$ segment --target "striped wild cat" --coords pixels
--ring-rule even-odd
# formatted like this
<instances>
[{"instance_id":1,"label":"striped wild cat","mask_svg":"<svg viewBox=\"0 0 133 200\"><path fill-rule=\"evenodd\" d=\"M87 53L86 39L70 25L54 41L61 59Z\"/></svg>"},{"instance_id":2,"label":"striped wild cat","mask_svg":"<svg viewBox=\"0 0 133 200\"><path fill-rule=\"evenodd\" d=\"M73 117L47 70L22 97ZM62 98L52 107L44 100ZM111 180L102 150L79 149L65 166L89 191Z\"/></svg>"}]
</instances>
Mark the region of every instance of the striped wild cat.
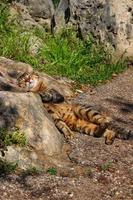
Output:
<instances>
[{"instance_id":1,"label":"striped wild cat","mask_svg":"<svg viewBox=\"0 0 133 200\"><path fill-rule=\"evenodd\" d=\"M84 133L91 136L98 137L102 137L102 135L105 139L105 144L112 145L116 137L117 138L126 140L129 139L131 131L125 129L117 125L113 119L107 116L107 115L96 110L91 106L88 107L76 104L71 104L65 102L58 104L48 103L44 103L44 106L51 115L54 120L55 124L60 131L63 132L66 139L68 138L72 138L74 135L73 131L77 131L81 133Z\"/></svg>"},{"instance_id":2,"label":"striped wild cat","mask_svg":"<svg viewBox=\"0 0 133 200\"><path fill-rule=\"evenodd\" d=\"M39 93L41 97L44 104L45 109L46 109L53 119L57 128L63 133L67 140L73 137L74 135L73 131L78 131L78 132L87 134L95 137L99 137L103 136L105 139L105 143L109 145L113 143L115 138L128 139L130 134L127 130L121 128L109 117L107 115L96 110L92 107L83 106L81 105L68 103L64 101L64 97L55 90L52 89L48 91L43 81L38 75L34 74L30 74L29 76L26 75L21 78L18 83L20 87L27 87L28 89L27 91L35 92Z\"/></svg>"}]
</instances>

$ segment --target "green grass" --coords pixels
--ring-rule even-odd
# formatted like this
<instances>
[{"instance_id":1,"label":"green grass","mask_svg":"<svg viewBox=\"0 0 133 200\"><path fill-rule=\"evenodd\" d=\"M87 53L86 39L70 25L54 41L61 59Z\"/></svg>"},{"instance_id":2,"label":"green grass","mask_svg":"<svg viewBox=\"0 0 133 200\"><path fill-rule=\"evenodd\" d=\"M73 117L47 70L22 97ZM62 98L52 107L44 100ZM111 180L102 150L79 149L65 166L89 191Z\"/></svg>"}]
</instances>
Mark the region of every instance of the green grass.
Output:
<instances>
[{"instance_id":1,"label":"green grass","mask_svg":"<svg viewBox=\"0 0 133 200\"><path fill-rule=\"evenodd\" d=\"M55 7L55 9L58 5L60 1L61 0L52 0Z\"/></svg>"},{"instance_id":2,"label":"green grass","mask_svg":"<svg viewBox=\"0 0 133 200\"><path fill-rule=\"evenodd\" d=\"M112 63L109 57L110 57L109 53L107 53L102 45L95 43L92 37L90 35L86 41L82 41L77 38L76 37L75 33L71 30L63 30L63 31L54 37L48 36L48 38L45 42L44 45L41 50L41 55L44 55L46 60L47 60L47 64L40 67L42 71L45 71L51 75L56 75L65 76L79 83L89 83L93 85L95 85L99 82L109 79L112 75L112 73L116 73L122 71L125 67L125 63L123 62Z\"/></svg>"},{"instance_id":3,"label":"green grass","mask_svg":"<svg viewBox=\"0 0 133 200\"><path fill-rule=\"evenodd\" d=\"M90 84L95 85L103 81L111 78L113 73L117 73L123 71L127 67L125 62L121 59L121 61L113 62L111 58L111 54L106 50L103 45L95 41L91 35L84 41L79 40L76 36L76 33L70 29L62 30L54 36L44 30L46 29L38 29L28 30L28 34L22 34L27 30L24 30L17 25L13 21L9 24L8 20L9 15L8 8L3 5L0 9L0 16L1 14L0 23L0 56L3 56L20 61L31 64L34 69L45 72L51 75L57 75L64 76L75 81L80 84ZM29 50L29 39L33 34L42 40L42 45L38 52L37 56L30 55Z\"/></svg>"},{"instance_id":4,"label":"green grass","mask_svg":"<svg viewBox=\"0 0 133 200\"><path fill-rule=\"evenodd\" d=\"M0 140L4 146L9 146L14 144L22 147L27 145L27 141L26 137L24 133L19 131L19 129L15 129L17 128L14 129L10 131L9 131L6 129L0 129Z\"/></svg>"},{"instance_id":5,"label":"green grass","mask_svg":"<svg viewBox=\"0 0 133 200\"><path fill-rule=\"evenodd\" d=\"M48 168L47 172L51 175L56 175L57 173L57 172L56 168L52 167L51 167L49 168Z\"/></svg>"},{"instance_id":6,"label":"green grass","mask_svg":"<svg viewBox=\"0 0 133 200\"><path fill-rule=\"evenodd\" d=\"M4 161L0 159L0 175L4 174L8 174L14 172L15 172L15 171L18 166L18 164L17 163L13 163L5 161Z\"/></svg>"},{"instance_id":7,"label":"green grass","mask_svg":"<svg viewBox=\"0 0 133 200\"><path fill-rule=\"evenodd\" d=\"M111 167L113 163L111 162L113 161L109 161L105 163L100 166L101 171L108 171Z\"/></svg>"}]
</instances>

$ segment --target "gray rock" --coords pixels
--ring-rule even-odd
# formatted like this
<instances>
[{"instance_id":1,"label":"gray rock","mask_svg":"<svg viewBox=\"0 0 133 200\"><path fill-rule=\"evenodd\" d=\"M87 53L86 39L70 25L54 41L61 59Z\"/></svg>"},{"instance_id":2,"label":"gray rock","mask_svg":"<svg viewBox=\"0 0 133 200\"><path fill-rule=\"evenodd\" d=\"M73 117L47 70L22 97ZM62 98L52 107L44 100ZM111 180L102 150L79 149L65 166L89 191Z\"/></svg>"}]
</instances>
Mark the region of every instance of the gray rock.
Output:
<instances>
[{"instance_id":1,"label":"gray rock","mask_svg":"<svg viewBox=\"0 0 133 200\"><path fill-rule=\"evenodd\" d=\"M21 62L17 62L10 59L8 59L4 57L0 57L0 91L10 91L23 92L21 88L18 87L16 83L17 83L17 77L21 75L20 74L27 72L30 73L33 71L32 67L29 65Z\"/></svg>"},{"instance_id":2,"label":"gray rock","mask_svg":"<svg viewBox=\"0 0 133 200\"><path fill-rule=\"evenodd\" d=\"M37 0L20 0L16 1L21 3L25 6L28 11L22 12L24 17L23 23L27 22L27 20L31 24L36 26L38 24L44 25L45 21L49 29L51 27L52 31L56 30L57 32L61 27L65 27L68 23L75 25L77 30L82 32L82 36L85 37L90 33L94 34L94 38L99 39L104 42L106 46L110 48L114 54L114 57L121 58L123 55L127 57L132 61L133 59L132 51L133 49L133 0L122 0L116 3L116 0L94 0L96 1L90 0L61 0L56 10L55 11L53 5L52 0L48 1L44 0L35 1Z\"/></svg>"},{"instance_id":3,"label":"gray rock","mask_svg":"<svg viewBox=\"0 0 133 200\"><path fill-rule=\"evenodd\" d=\"M110 0L94 0L96 1L90 0L71 0L71 7L70 5L71 10L72 22L73 20L74 24L77 19L75 16L75 12L80 19L80 25L82 32L84 36L88 34L89 33L93 33L94 37L98 38L102 41L108 46L112 46L115 50L115 54L116 56L120 56L124 54L124 52L127 58L133 59L133 53L132 55L133 45L133 1L131 0L124 0L120 1Z\"/></svg>"},{"instance_id":4,"label":"gray rock","mask_svg":"<svg viewBox=\"0 0 133 200\"><path fill-rule=\"evenodd\" d=\"M66 80L63 80L63 78L61 79L56 79L44 73L40 73L40 77L41 76L48 87L48 89L54 89L56 90L65 97L67 98L68 96L68 98L73 96L72 87L71 88L72 83Z\"/></svg>"},{"instance_id":5,"label":"gray rock","mask_svg":"<svg viewBox=\"0 0 133 200\"><path fill-rule=\"evenodd\" d=\"M34 93L28 93L21 88L17 86L17 79L22 73L27 72L34 72L30 65L4 58L5 57L0 57L0 128L5 128L10 129L13 127L19 128L19 131L25 133L28 143L26 147L10 146L8 147L8 151L5 152L4 158L0 156L3 159L10 162L18 162L19 168L26 168L30 166L43 167L46 163L50 163L62 166L65 163L64 160L68 161L68 158L64 150L63 150L65 146L63 136L59 132L55 126L53 121L47 112L44 108L42 101L39 95ZM40 74L49 88L53 88L58 90L67 95L71 91L69 87L59 80L59 81L45 74L41 73Z\"/></svg>"},{"instance_id":6,"label":"gray rock","mask_svg":"<svg viewBox=\"0 0 133 200\"><path fill-rule=\"evenodd\" d=\"M23 1L21 1L23 3L19 3L20 1L13 1L10 7L9 12L10 10L10 15L9 19L12 20L16 19L15 22L18 23L18 20L21 26L27 29L30 29L34 27L42 28L43 27L48 30L50 30L51 18L53 12L54 12L52 8L50 12L47 8L47 6L45 10L43 10L44 14L35 14L33 13L35 12L31 11L31 7Z\"/></svg>"},{"instance_id":7,"label":"gray rock","mask_svg":"<svg viewBox=\"0 0 133 200\"><path fill-rule=\"evenodd\" d=\"M20 62L13 61L13 60L2 57L0 57L0 73L1 71L0 78L0 90L9 91L19 92L23 92L26 90L22 90L22 88L17 87L16 82L17 84L17 77L18 77L25 72L33 72L33 68L28 64ZM48 89L55 89L65 97L71 97L73 94L71 87L71 83L68 82L68 81L61 79L56 79L44 73L39 73L39 74L43 79Z\"/></svg>"},{"instance_id":8,"label":"gray rock","mask_svg":"<svg viewBox=\"0 0 133 200\"><path fill-rule=\"evenodd\" d=\"M6 57L0 57L0 72L4 73L5 74L10 74L8 75L13 76L13 73L18 72L22 72L20 73L27 72L31 72L33 71L32 67L28 64L20 62L5 58Z\"/></svg>"},{"instance_id":9,"label":"gray rock","mask_svg":"<svg viewBox=\"0 0 133 200\"><path fill-rule=\"evenodd\" d=\"M33 70L31 66L27 64L21 63L23 62L18 62L2 57L0 57L0 91L5 91L23 92L24 90L22 91L22 89L18 87L16 83L17 83L17 77L21 75L20 74L27 72L32 72Z\"/></svg>"},{"instance_id":10,"label":"gray rock","mask_svg":"<svg viewBox=\"0 0 133 200\"><path fill-rule=\"evenodd\" d=\"M36 17L42 18L46 19L51 17L54 11L54 8L52 0L19 0L17 1L25 5L26 5L29 11L29 12L33 18Z\"/></svg>"},{"instance_id":11,"label":"gray rock","mask_svg":"<svg viewBox=\"0 0 133 200\"><path fill-rule=\"evenodd\" d=\"M70 16L70 1L68 0L61 0L55 12L55 16L54 14L56 25L56 32L61 28L67 26L65 25L69 22Z\"/></svg>"},{"instance_id":12,"label":"gray rock","mask_svg":"<svg viewBox=\"0 0 133 200\"><path fill-rule=\"evenodd\" d=\"M50 157L54 156L61 155L63 144L63 140L62 136L55 127L54 123L44 108L39 95L31 93L16 93L10 92L0 91L0 113L2 123L0 124L2 129L4 125L7 128L15 127L19 128L20 133L23 132L26 137L28 142L27 146L22 148L15 146L9 147L7 152L5 152L5 159L8 161L12 161L16 162L21 158L21 163L24 159L25 164L20 163L20 166L23 165L25 166L34 163L34 165L38 165L38 161L41 156L50 156ZM41 159L42 165L45 160Z\"/></svg>"},{"instance_id":13,"label":"gray rock","mask_svg":"<svg viewBox=\"0 0 133 200\"><path fill-rule=\"evenodd\" d=\"M28 28L39 27L39 25L33 18L30 14L28 8L24 5L20 3L13 2L10 6L10 11L9 9L10 15L9 19L12 20L12 19L16 19L16 23L18 23L18 19L19 19L19 23L22 27L26 28L24 27Z\"/></svg>"},{"instance_id":14,"label":"gray rock","mask_svg":"<svg viewBox=\"0 0 133 200\"><path fill-rule=\"evenodd\" d=\"M32 56L36 56L37 55L39 51L42 46L43 42L42 39L36 36L31 33L27 32L23 32L21 35L21 38L23 38L27 37L28 39L27 43L28 43L27 47L28 45L28 53Z\"/></svg>"}]
</instances>

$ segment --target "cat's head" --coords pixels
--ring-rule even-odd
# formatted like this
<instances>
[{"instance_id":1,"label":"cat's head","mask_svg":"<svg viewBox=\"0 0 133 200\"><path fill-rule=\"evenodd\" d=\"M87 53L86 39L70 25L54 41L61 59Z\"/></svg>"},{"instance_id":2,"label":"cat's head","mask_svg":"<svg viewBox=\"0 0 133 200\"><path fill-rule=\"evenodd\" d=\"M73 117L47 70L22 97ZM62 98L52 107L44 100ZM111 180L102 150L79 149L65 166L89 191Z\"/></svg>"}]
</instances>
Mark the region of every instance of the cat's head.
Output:
<instances>
[{"instance_id":1,"label":"cat's head","mask_svg":"<svg viewBox=\"0 0 133 200\"><path fill-rule=\"evenodd\" d=\"M34 89L38 83L39 79L39 75L37 73L31 72L33 73L25 73L20 76L20 78L19 76L17 80L18 86L24 89L26 89L26 91L30 91Z\"/></svg>"}]
</instances>

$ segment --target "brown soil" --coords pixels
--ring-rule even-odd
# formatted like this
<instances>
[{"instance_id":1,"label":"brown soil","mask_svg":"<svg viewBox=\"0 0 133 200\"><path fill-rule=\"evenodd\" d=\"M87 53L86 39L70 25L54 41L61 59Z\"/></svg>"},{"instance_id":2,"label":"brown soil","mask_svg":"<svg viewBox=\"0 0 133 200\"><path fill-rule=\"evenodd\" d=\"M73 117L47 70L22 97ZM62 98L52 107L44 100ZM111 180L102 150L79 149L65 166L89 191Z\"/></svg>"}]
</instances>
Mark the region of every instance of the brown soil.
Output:
<instances>
[{"instance_id":1,"label":"brown soil","mask_svg":"<svg viewBox=\"0 0 133 200\"><path fill-rule=\"evenodd\" d=\"M70 157L79 167L71 169L64 173L57 170L58 174L56 176L45 173L37 175L19 175L11 174L6 176L0 177L0 200L49 200L120 200L133 200L133 140L120 140L116 139L113 145L109 146L104 144L103 138L95 138L80 134L77 133L75 137L71 142L72 150ZM75 101L80 103L87 104L96 105L108 111L109 114L115 118L119 125L133 131L133 68L129 68L128 70L109 81L104 85L99 86L91 91L79 95Z\"/></svg>"}]
</instances>

